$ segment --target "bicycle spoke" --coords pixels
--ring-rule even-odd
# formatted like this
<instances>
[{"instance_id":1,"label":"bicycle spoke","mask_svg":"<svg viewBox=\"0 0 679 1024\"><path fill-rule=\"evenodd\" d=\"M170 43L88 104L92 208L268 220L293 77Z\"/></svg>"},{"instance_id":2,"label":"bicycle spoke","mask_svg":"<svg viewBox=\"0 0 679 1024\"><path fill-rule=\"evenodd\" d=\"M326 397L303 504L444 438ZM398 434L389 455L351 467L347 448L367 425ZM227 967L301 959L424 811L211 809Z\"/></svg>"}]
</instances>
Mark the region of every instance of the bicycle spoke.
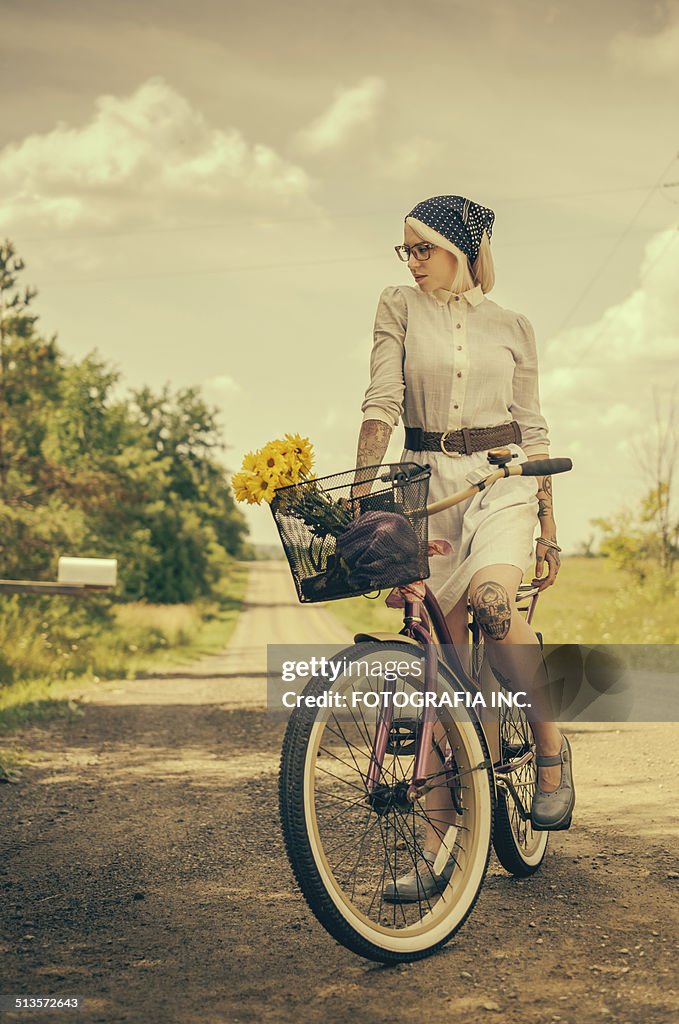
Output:
<instances>
[{"instance_id":1,"label":"bicycle spoke","mask_svg":"<svg viewBox=\"0 0 679 1024\"><path fill-rule=\"evenodd\" d=\"M360 747L355 743L347 738L345 733L336 717L333 714L333 719L340 731L338 732L331 728L330 724L326 722L325 730L340 739L344 740L345 744L351 749L357 751L361 756L369 757L371 746Z\"/></svg>"},{"instance_id":2,"label":"bicycle spoke","mask_svg":"<svg viewBox=\"0 0 679 1024\"><path fill-rule=\"evenodd\" d=\"M366 777L364 777L353 754L353 750L356 750L364 756L366 756L366 752L363 751L349 740L346 737L339 722L333 714L333 719L341 733L335 733L333 729L326 723L326 730L333 734L341 737L349 750L356 766L357 771L361 774L364 782ZM367 752L367 756L370 757L369 752Z\"/></svg>"},{"instance_id":3,"label":"bicycle spoke","mask_svg":"<svg viewBox=\"0 0 679 1024\"><path fill-rule=\"evenodd\" d=\"M501 806L504 810L509 828L509 834L513 837L515 850L520 858L525 858L540 850L541 834L534 832L530 818L524 818L519 808L519 799L525 809L529 812L537 782L537 767L534 758L514 771L509 773L507 781L512 785L501 789ZM513 760L522 757L528 752L535 754L534 738L529 721L520 709L511 709L505 708L500 717L500 748L502 761L511 764ZM513 871L511 858L516 854L509 848L510 861L507 867ZM539 860L533 863L535 870L539 864Z\"/></svg>"},{"instance_id":4,"label":"bicycle spoke","mask_svg":"<svg viewBox=\"0 0 679 1024\"><path fill-rule=\"evenodd\" d=\"M369 816L367 824L360 841L360 848L364 845L366 839L369 833L375 826L378 820L377 816ZM338 844L334 847L326 848L326 854L329 855L345 846L350 842L355 842L354 837L352 836ZM337 863L330 866L335 874L338 868L340 868L349 855L348 853L344 858ZM359 850L360 857L360 849Z\"/></svg>"},{"instance_id":5,"label":"bicycle spoke","mask_svg":"<svg viewBox=\"0 0 679 1024\"><path fill-rule=\"evenodd\" d=\"M382 818L378 818L380 825L379 830L384 852L384 858L379 888L379 901L378 916L381 920L384 903L383 897L384 891L384 882L387 866L389 866L392 882L396 888L396 879L395 870L391 865L389 858L389 853L387 843L386 843L382 827ZM401 907L404 920L404 924L408 924L405 917L405 911Z\"/></svg>"},{"instance_id":6,"label":"bicycle spoke","mask_svg":"<svg viewBox=\"0 0 679 1024\"><path fill-rule=\"evenodd\" d=\"M398 815L395 808L393 814L394 838L396 833L396 828L398 829L402 842L405 842L407 847L406 837L397 823L396 819ZM403 903L394 901L394 907L398 904L405 924L407 924L406 911ZM395 855L394 858L394 864L392 874L392 879L394 886L394 890L396 887L396 866ZM417 863L416 858L411 855L414 867Z\"/></svg>"},{"instance_id":7,"label":"bicycle spoke","mask_svg":"<svg viewBox=\"0 0 679 1024\"><path fill-rule=\"evenodd\" d=\"M439 822L442 824L450 825L448 818L440 818L428 813L423 812L415 809L415 805L413 805L413 813L415 814L423 820L429 823L434 822ZM463 831L469 831L468 827L460 823L456 823L456 827Z\"/></svg>"},{"instance_id":8,"label":"bicycle spoke","mask_svg":"<svg viewBox=\"0 0 679 1024\"><path fill-rule=\"evenodd\" d=\"M323 746L319 746L319 753L323 753L333 758L353 771L351 764L332 751ZM360 770L356 764L356 772L360 777L362 782L365 784L367 777Z\"/></svg>"},{"instance_id":9,"label":"bicycle spoke","mask_svg":"<svg viewBox=\"0 0 679 1024\"><path fill-rule=\"evenodd\" d=\"M427 869L432 878L435 877L429 863L424 856L424 847L418 845L414 829L411 833L413 841L413 852L411 852L411 858L415 868L420 860L427 865ZM418 899L418 905L420 908L420 917L421 915L422 899L419 894L421 886L417 885ZM398 825L403 840L410 852L406 835ZM433 909L428 897L424 893L429 913ZM407 828L411 828L404 816L403 821Z\"/></svg>"},{"instance_id":10,"label":"bicycle spoke","mask_svg":"<svg viewBox=\"0 0 679 1024\"><path fill-rule=\"evenodd\" d=\"M357 806L361 804L365 804L366 795L365 794L361 797L354 800L350 800L345 797L340 797L324 789L316 791L316 799L318 800L319 796L323 799L327 799L346 804L350 807Z\"/></svg>"},{"instance_id":11,"label":"bicycle spoke","mask_svg":"<svg viewBox=\"0 0 679 1024\"><path fill-rule=\"evenodd\" d=\"M452 858L457 867L459 865L457 859L453 855L451 851L449 851L449 854ZM432 820L425 816L425 819L430 825ZM459 845L461 850L464 851L464 847L456 842L455 845ZM451 824L450 822L446 822L447 826ZM435 829L436 834L438 835L438 830Z\"/></svg>"},{"instance_id":12,"label":"bicycle spoke","mask_svg":"<svg viewBox=\"0 0 679 1024\"><path fill-rule=\"evenodd\" d=\"M361 702L358 702L358 708L361 720L364 726L366 742L369 748L372 749L372 740L369 735L368 726L366 722L361 704ZM349 711L357 727L360 733L360 728L351 707L349 707ZM352 680L352 691L355 695L356 693L355 685Z\"/></svg>"},{"instance_id":13,"label":"bicycle spoke","mask_svg":"<svg viewBox=\"0 0 679 1024\"><path fill-rule=\"evenodd\" d=\"M318 764L316 764L316 770L325 774L335 779L352 788L362 792L366 792L363 790L357 785L346 780L324 768Z\"/></svg>"}]
</instances>

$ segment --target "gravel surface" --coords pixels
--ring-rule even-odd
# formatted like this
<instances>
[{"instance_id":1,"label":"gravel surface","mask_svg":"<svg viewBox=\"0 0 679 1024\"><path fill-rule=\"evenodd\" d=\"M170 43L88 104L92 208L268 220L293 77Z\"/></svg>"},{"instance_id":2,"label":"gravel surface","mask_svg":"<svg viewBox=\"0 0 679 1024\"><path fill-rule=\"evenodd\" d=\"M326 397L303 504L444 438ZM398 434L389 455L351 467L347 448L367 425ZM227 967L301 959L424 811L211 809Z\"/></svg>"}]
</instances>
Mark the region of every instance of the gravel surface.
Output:
<instances>
[{"instance_id":1,"label":"gravel surface","mask_svg":"<svg viewBox=\"0 0 679 1024\"><path fill-rule=\"evenodd\" d=\"M0 786L3 815L0 867L2 994L82 996L88 1005L75 1019L88 1022L332 1022L443 1021L588 1024L602 1021L674 1024L679 1018L679 909L677 725L581 725L570 730L578 799L572 830L552 836L545 864L533 879L515 881L493 860L477 906L458 936L438 955L415 965L387 968L359 959L335 943L316 922L297 891L283 851L277 817L277 765L284 726L264 713L265 642L343 642L347 636L325 609L298 606L284 564L254 564L247 605L228 651L159 678L104 684L76 692L83 702L83 716L31 728L12 740L33 753L17 784ZM4 1013L2 1020L64 1021L64 1013Z\"/></svg>"}]
</instances>

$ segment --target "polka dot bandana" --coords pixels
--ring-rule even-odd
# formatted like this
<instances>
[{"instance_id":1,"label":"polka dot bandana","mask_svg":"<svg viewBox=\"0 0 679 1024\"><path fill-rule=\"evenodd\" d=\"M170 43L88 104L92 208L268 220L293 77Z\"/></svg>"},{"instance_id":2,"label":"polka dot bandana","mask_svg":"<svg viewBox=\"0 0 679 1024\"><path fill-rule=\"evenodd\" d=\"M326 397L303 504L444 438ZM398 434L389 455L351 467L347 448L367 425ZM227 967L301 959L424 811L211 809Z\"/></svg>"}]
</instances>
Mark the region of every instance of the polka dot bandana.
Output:
<instances>
[{"instance_id":1,"label":"polka dot bandana","mask_svg":"<svg viewBox=\"0 0 679 1024\"><path fill-rule=\"evenodd\" d=\"M454 195L444 195L430 198L419 203L411 210L406 219L414 218L437 232L465 253L472 263L477 258L484 229L490 239L495 216L493 211L463 197Z\"/></svg>"}]
</instances>

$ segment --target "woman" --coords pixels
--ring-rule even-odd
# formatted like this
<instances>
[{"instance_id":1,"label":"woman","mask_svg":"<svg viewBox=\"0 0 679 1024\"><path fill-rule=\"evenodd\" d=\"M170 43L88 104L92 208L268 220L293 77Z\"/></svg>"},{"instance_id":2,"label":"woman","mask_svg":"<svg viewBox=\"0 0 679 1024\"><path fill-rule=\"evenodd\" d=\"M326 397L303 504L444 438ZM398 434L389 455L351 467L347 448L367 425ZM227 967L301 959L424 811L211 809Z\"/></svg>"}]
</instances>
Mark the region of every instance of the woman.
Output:
<instances>
[{"instance_id":1,"label":"woman","mask_svg":"<svg viewBox=\"0 0 679 1024\"><path fill-rule=\"evenodd\" d=\"M513 449L519 460L547 458L549 443L546 423L540 412L535 341L529 320L487 299L495 279L490 244L494 212L461 196L437 196L418 203L404 220L404 244L395 249L410 270L415 285L384 288L375 319L370 382L362 405L363 419L358 444L357 467L381 463L392 432L401 416L407 433L401 459L431 465L430 500L435 501L466 486L466 479L487 465L487 449L501 445ZM535 527L539 526L534 583L542 590L554 584L560 565L550 477L514 477L499 481L468 501L430 517L429 536L450 541L453 553L432 559L429 584L442 607L455 645L468 648L467 601L474 607L495 672L520 680L520 689L530 689L525 670L518 667L520 649L533 651L541 662L536 634L515 608L514 595L532 556ZM533 725L537 749L538 781L531 810L532 826L540 831L569 828L574 802L569 743L552 721L541 721L535 711ZM393 885L392 898L408 900L436 891L437 881L428 865L420 865ZM433 864L442 834L431 828L425 842L425 858ZM439 804L439 818L447 810Z\"/></svg>"}]
</instances>

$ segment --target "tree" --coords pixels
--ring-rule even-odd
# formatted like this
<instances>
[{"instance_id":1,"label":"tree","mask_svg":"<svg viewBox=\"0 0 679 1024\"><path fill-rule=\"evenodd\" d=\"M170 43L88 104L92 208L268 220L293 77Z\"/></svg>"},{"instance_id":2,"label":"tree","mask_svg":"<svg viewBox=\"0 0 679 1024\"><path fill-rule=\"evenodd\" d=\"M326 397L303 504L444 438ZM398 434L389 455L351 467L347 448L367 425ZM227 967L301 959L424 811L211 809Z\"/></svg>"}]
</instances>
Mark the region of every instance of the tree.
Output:
<instances>
[{"instance_id":1,"label":"tree","mask_svg":"<svg viewBox=\"0 0 679 1024\"><path fill-rule=\"evenodd\" d=\"M0 248L0 519L0 561L3 573L13 576L45 571L54 546L80 539L82 528L79 516L73 516L49 486L50 469L43 455L42 446L49 429L51 410L59 394L62 368L55 339L45 340L34 330L37 317L28 310L37 291L27 287L22 294L18 287L18 278L25 266L8 240Z\"/></svg>"},{"instance_id":2,"label":"tree","mask_svg":"<svg viewBox=\"0 0 679 1024\"><path fill-rule=\"evenodd\" d=\"M94 352L78 363L67 360L55 340L41 337L29 306L37 292L27 288L23 294L16 287L23 265L9 242L0 248L0 574L12 578L53 574L57 554L110 555L119 558L122 595L129 600L143 598L157 602L183 602L215 593L231 558L245 555L247 527L242 513L236 507L217 453L224 447L216 413L206 405L197 389L182 389L174 395L167 386L157 395L147 388L120 398L120 377Z\"/></svg>"},{"instance_id":3,"label":"tree","mask_svg":"<svg viewBox=\"0 0 679 1024\"><path fill-rule=\"evenodd\" d=\"M641 514L643 522L648 523L654 531L658 550L657 556L662 571L668 575L672 573L677 557L677 542L679 538L679 519L675 518L675 496L674 492L679 451L679 434L678 395L675 386L664 407L656 390L654 394L654 426L649 458L642 449L637 453L650 488L642 504Z\"/></svg>"},{"instance_id":4,"label":"tree","mask_svg":"<svg viewBox=\"0 0 679 1024\"><path fill-rule=\"evenodd\" d=\"M586 558L595 558L597 555L594 549L596 541L596 537L595 533L591 533L586 539L582 539L576 546L575 552L578 556Z\"/></svg>"},{"instance_id":5,"label":"tree","mask_svg":"<svg viewBox=\"0 0 679 1024\"><path fill-rule=\"evenodd\" d=\"M32 328L36 318L28 313L28 308L36 292L28 287L22 296L16 287L19 274L24 268L23 261L17 256L12 243L7 240L4 244L0 245L0 486L4 487L9 466L6 432L6 420L8 381L8 372L13 366L12 354L9 348L8 341L10 337L24 337L32 332Z\"/></svg>"},{"instance_id":6,"label":"tree","mask_svg":"<svg viewBox=\"0 0 679 1024\"><path fill-rule=\"evenodd\" d=\"M679 424L677 392L674 388L665 407L654 393L654 420L651 440L645 445L637 448L637 456L648 488L636 509L624 509L609 517L592 520L592 524L600 529L602 534L599 552L643 582L648 575L649 569L655 567L665 579L671 578L679 555L679 517L677 513L674 493L679 446Z\"/></svg>"},{"instance_id":7,"label":"tree","mask_svg":"<svg viewBox=\"0 0 679 1024\"><path fill-rule=\"evenodd\" d=\"M224 449L216 411L208 406L195 388L182 389L173 396L167 387L157 394L147 387L134 393L130 411L149 440L156 466L162 466L165 479L161 502L149 510L144 520L153 547L161 553L148 580L154 600L171 601L183 599L173 596L178 593L190 595L182 600L189 600L214 590L226 568L225 553L241 557L246 554L247 527L243 515L237 508L217 453Z\"/></svg>"}]
</instances>

